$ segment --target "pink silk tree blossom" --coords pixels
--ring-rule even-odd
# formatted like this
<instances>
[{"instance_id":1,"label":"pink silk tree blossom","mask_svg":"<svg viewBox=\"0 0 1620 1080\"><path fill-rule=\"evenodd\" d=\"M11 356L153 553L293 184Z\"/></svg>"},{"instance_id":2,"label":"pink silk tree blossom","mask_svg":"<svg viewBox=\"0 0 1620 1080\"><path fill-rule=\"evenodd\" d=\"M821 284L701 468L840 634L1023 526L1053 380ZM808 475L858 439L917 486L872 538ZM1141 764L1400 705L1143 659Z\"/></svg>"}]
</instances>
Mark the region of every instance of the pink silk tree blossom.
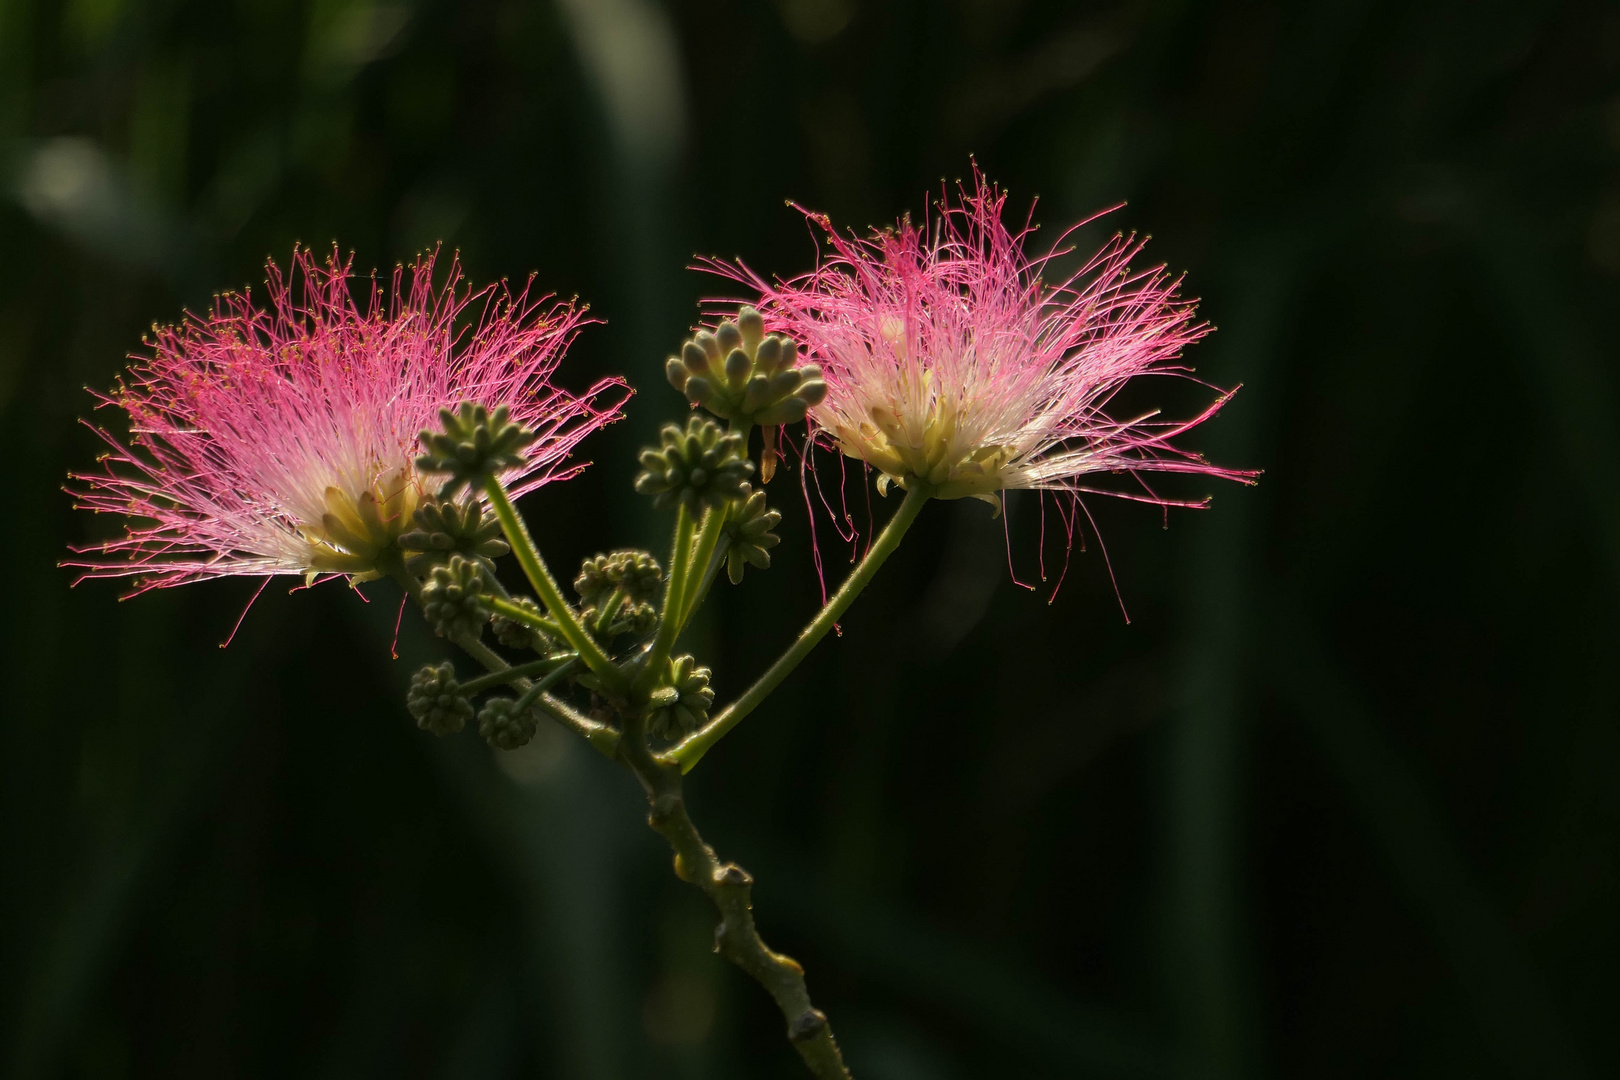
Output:
<instances>
[{"instance_id":1,"label":"pink silk tree blossom","mask_svg":"<svg viewBox=\"0 0 1620 1080\"><path fill-rule=\"evenodd\" d=\"M1001 222L1006 193L988 184L975 168L973 189L939 202L938 213L920 229L908 219L866 238L838 233L826 216L804 211L824 232L830 249L811 273L785 281L768 282L740 263L706 262L708 268L756 289L767 327L800 342L822 369L828 393L810 412L811 427L843 452L879 470L879 488L921 480L938 499L977 497L998 505L998 491L1021 488L1109 494L1167 505L1205 505L1162 498L1141 482L1143 472L1189 473L1252 482L1255 473L1215 466L1170 441L1213 415L1231 395L1223 393L1191 419L1170 422L1152 411L1117 420L1106 411L1111 398L1134 376L1191 373L1178 363L1183 349L1208 333L1163 266L1136 272L1129 265L1144 245L1133 236L1117 235L1073 273L1049 284L1042 276L1064 248L1030 259L1023 250L1034 226L1012 233ZM1139 482L1136 492L1092 487L1090 478L1103 473L1129 473Z\"/></svg>"},{"instance_id":2,"label":"pink silk tree blossom","mask_svg":"<svg viewBox=\"0 0 1620 1080\"><path fill-rule=\"evenodd\" d=\"M78 551L82 578L134 577L135 592L232 575L348 575L357 582L378 576L375 557L407 529L424 490L413 465L419 430L437 426L437 411L465 400L510 407L512 418L539 433L522 466L504 478L515 495L573 475L584 465L565 463L573 447L589 433L616 419L627 392L621 380L603 380L578 396L551 385L551 376L586 316L579 306L492 286L476 291L464 285L458 260L452 259L444 286L435 287L433 254L396 269L388 291L371 278L363 308L351 296L352 267L334 252L322 265L306 250L295 250L289 275L268 262L269 309L258 307L245 292L222 295L209 315L157 330L117 387L99 402L128 414L129 440L94 427L108 446L99 472L71 477L77 507L133 518L124 536Z\"/></svg>"}]
</instances>

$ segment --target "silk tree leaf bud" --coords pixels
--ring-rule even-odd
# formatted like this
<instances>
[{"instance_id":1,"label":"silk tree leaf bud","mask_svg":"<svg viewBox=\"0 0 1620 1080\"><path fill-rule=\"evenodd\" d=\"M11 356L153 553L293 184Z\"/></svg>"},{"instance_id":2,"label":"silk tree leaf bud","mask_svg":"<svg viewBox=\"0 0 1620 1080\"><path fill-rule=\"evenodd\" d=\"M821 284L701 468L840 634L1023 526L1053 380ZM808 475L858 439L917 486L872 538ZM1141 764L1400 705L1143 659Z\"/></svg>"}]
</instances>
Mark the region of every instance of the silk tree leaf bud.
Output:
<instances>
[{"instance_id":1,"label":"silk tree leaf bud","mask_svg":"<svg viewBox=\"0 0 1620 1080\"><path fill-rule=\"evenodd\" d=\"M691 401L717 416L745 426L773 426L801 421L811 407L825 398L826 390L819 368L811 364L799 368L797 343L779 334L766 334L764 320L756 309L744 305L735 320L724 320L713 332L701 330L683 344L679 356L671 356L666 363L666 374L671 384Z\"/></svg>"},{"instance_id":2,"label":"silk tree leaf bud","mask_svg":"<svg viewBox=\"0 0 1620 1080\"><path fill-rule=\"evenodd\" d=\"M672 424L661 430L661 447L643 451L640 458L643 470L636 478L635 489L640 493L653 496L655 508L664 509L679 504L685 505L690 513L697 514L704 506L717 507L741 496L754 465L745 457L743 436L724 432L714 422L693 416L684 430Z\"/></svg>"},{"instance_id":3,"label":"silk tree leaf bud","mask_svg":"<svg viewBox=\"0 0 1620 1080\"><path fill-rule=\"evenodd\" d=\"M517 701L510 698L499 697L488 700L478 712L478 722L479 732L491 747L507 751L518 749L531 740L538 727L539 717L532 707L520 708Z\"/></svg>"},{"instance_id":4,"label":"silk tree leaf bud","mask_svg":"<svg viewBox=\"0 0 1620 1080\"><path fill-rule=\"evenodd\" d=\"M437 635L453 639L464 635L475 638L479 636L489 613L484 601L487 585L484 567L477 561L453 554L445 565L434 567L423 586L421 596L424 614Z\"/></svg>"},{"instance_id":5,"label":"silk tree leaf bud","mask_svg":"<svg viewBox=\"0 0 1620 1080\"><path fill-rule=\"evenodd\" d=\"M433 567L445 564L454 553L478 562L493 575L493 560L510 551L502 535L500 523L476 498L442 499L429 497L417 509L413 522L415 528L399 537L399 546L407 553L406 566L411 572L420 575L428 573Z\"/></svg>"},{"instance_id":6,"label":"silk tree leaf bud","mask_svg":"<svg viewBox=\"0 0 1620 1080\"><path fill-rule=\"evenodd\" d=\"M445 736L461 731L474 712L470 698L459 689L453 663L446 661L437 665L425 665L412 676L407 697L407 709L415 719L419 728L439 736Z\"/></svg>"},{"instance_id":7,"label":"silk tree leaf bud","mask_svg":"<svg viewBox=\"0 0 1620 1080\"><path fill-rule=\"evenodd\" d=\"M697 667L694 657L687 655L669 660L666 679L650 697L651 710L648 715L647 730L651 737L668 740L677 739L695 730L707 722L715 695L709 685L711 673L707 667Z\"/></svg>"},{"instance_id":8,"label":"silk tree leaf bud","mask_svg":"<svg viewBox=\"0 0 1620 1080\"><path fill-rule=\"evenodd\" d=\"M762 570L770 566L769 550L779 544L781 538L772 531L781 519L780 513L773 509L767 509L765 492L749 490L736 506L723 527L728 544L726 550L728 579L734 584L740 584L743 579L746 566L750 565Z\"/></svg>"},{"instance_id":9,"label":"silk tree leaf bud","mask_svg":"<svg viewBox=\"0 0 1620 1080\"><path fill-rule=\"evenodd\" d=\"M537 433L512 419L509 406L499 406L492 413L485 405L463 401L457 409L441 408L439 415L441 431L422 430L418 436L423 452L415 461L421 472L449 474L440 492L441 498L448 498L464 487L479 487L486 477L520 467L526 461L522 451L536 440Z\"/></svg>"}]
</instances>

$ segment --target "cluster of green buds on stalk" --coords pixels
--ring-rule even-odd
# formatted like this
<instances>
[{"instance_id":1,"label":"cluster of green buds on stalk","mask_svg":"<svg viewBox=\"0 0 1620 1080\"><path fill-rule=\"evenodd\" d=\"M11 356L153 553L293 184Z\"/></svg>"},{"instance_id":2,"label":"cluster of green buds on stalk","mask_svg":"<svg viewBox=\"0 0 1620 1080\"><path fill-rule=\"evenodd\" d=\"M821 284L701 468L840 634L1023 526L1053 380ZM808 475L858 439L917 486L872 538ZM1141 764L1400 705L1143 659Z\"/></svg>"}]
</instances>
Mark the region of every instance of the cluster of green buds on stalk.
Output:
<instances>
[{"instance_id":1,"label":"cluster of green buds on stalk","mask_svg":"<svg viewBox=\"0 0 1620 1080\"><path fill-rule=\"evenodd\" d=\"M679 648L683 632L721 574L740 585L747 568L769 569L782 514L768 505L765 485L776 470L778 428L800 422L827 394L819 366L799 363L799 348L785 336L766 333L759 312L745 306L736 317L695 333L665 365L669 381L702 411L660 430L658 444L643 451L633 488L674 517L667 561L631 548L586 557L565 594L518 512L501 476L520 467L535 437L501 402L468 402L441 411L438 428L421 431L415 470L431 481L386 567L415 598L434 633L458 646L485 670L467 678L448 660L425 665L412 678L406 705L421 730L452 736L474 721L480 735L498 751L519 748L546 722L557 722L636 775L649 795L649 821L675 848L677 873L706 892L718 912L717 949L763 984L783 1010L792 1043L817 1077L848 1076L826 1017L811 1005L800 966L760 942L751 913L751 878L735 864L722 864L702 840L683 807L682 778L715 742L758 706L829 629L893 547L922 502L911 501L842 591L753 686L718 712L711 668ZM517 561L532 595L507 590L497 572L497 561L508 554ZM759 461L749 456L750 431L764 430Z\"/></svg>"},{"instance_id":2,"label":"cluster of green buds on stalk","mask_svg":"<svg viewBox=\"0 0 1620 1080\"><path fill-rule=\"evenodd\" d=\"M803 421L810 409L826 397L827 389L819 365L798 363L798 345L790 339L777 334L766 334L762 317L756 309L744 305L735 320L723 320L713 331L701 329L666 361L666 378L695 405L707 410L745 434L753 425L763 428L765 446L760 463L760 478L768 483L774 475L776 459L775 434L779 426Z\"/></svg>"}]
</instances>

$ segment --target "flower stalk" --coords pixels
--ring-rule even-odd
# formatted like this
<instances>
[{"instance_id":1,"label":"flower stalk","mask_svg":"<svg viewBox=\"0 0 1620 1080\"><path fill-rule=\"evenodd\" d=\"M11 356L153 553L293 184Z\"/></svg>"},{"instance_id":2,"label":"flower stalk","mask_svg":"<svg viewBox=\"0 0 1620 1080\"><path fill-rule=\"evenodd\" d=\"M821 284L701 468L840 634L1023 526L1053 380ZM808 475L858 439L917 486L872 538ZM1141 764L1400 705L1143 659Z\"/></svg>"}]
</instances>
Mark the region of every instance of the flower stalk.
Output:
<instances>
[{"instance_id":1,"label":"flower stalk","mask_svg":"<svg viewBox=\"0 0 1620 1080\"><path fill-rule=\"evenodd\" d=\"M516 511L499 479L489 474L483 481L484 492L501 525L507 541L531 585L556 624L556 628L592 672L616 688L623 682L620 671L580 622L572 607L568 604L528 532L526 525ZM519 618L511 609L501 611L510 618Z\"/></svg>"},{"instance_id":2,"label":"flower stalk","mask_svg":"<svg viewBox=\"0 0 1620 1080\"><path fill-rule=\"evenodd\" d=\"M833 628L839 619L875 576L883 564L896 549L930 496L925 484L913 482L901 504L850 576L788 649L748 690L704 727L661 756L680 767L683 773L690 771L711 747L763 702Z\"/></svg>"},{"instance_id":3,"label":"flower stalk","mask_svg":"<svg viewBox=\"0 0 1620 1080\"><path fill-rule=\"evenodd\" d=\"M729 504L707 508L686 571L685 595L682 600L676 634L690 619L702 601L705 588L710 578L708 571L724 532L724 526L730 511Z\"/></svg>"},{"instance_id":4,"label":"flower stalk","mask_svg":"<svg viewBox=\"0 0 1620 1080\"><path fill-rule=\"evenodd\" d=\"M685 503L678 506L669 564L670 570L656 635L644 658L640 676L634 688L635 692L643 697L652 689L661 675L681 626L679 615L684 603L685 587L689 569L694 525Z\"/></svg>"}]
</instances>

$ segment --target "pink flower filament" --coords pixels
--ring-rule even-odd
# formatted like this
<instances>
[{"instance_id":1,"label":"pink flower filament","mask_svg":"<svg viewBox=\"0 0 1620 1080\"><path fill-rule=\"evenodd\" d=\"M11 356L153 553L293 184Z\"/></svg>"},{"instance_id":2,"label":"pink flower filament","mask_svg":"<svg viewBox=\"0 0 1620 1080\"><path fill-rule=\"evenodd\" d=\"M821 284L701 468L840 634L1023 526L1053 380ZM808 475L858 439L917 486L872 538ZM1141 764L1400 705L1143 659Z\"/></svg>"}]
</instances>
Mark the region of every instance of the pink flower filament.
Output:
<instances>
[{"instance_id":1,"label":"pink flower filament","mask_svg":"<svg viewBox=\"0 0 1620 1080\"><path fill-rule=\"evenodd\" d=\"M97 473L72 476L76 507L133 518L124 536L78 551L83 578L136 577L136 592L230 575L347 574L357 581L377 576L375 558L408 528L424 488L413 467L419 429L437 426L437 411L465 400L511 407L513 418L540 433L523 466L504 478L518 495L582 469L565 461L581 438L619 417L627 390L619 379L602 380L578 396L551 385L551 376L587 315L578 305L492 286L476 291L464 286L458 261L452 258L444 286L435 287L433 254L396 270L387 293L373 278L364 310L351 297L351 262L339 262L336 249L322 266L305 250L295 250L289 277L268 263L269 310L255 306L248 294L223 294L209 315L159 329L111 395L97 395L102 406L121 408L130 418L127 442L95 426L108 447Z\"/></svg>"}]
</instances>

